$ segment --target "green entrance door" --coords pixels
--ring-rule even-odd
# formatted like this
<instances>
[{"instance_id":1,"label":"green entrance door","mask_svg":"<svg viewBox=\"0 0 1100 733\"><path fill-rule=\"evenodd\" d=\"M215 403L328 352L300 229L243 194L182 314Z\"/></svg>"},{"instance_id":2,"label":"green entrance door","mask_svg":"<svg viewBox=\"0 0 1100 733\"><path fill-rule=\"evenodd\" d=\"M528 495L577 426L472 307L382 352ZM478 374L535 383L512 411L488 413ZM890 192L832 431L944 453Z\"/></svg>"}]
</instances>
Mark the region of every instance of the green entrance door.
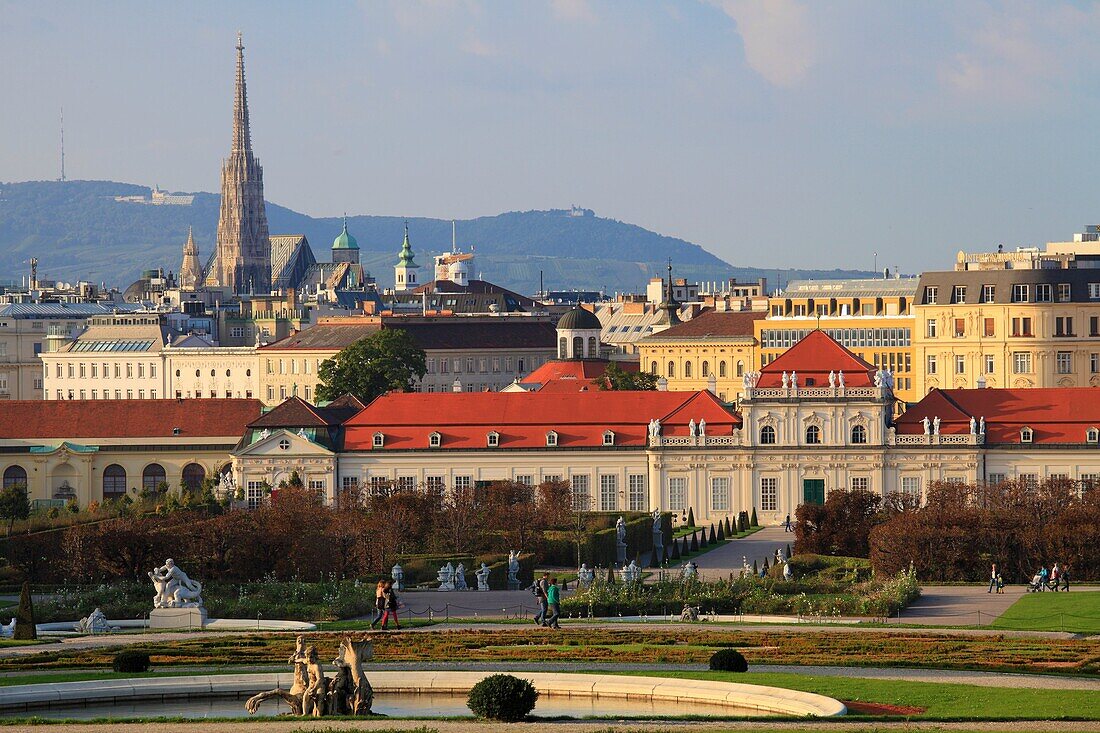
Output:
<instances>
[{"instance_id":1,"label":"green entrance door","mask_svg":"<svg viewBox=\"0 0 1100 733\"><path fill-rule=\"evenodd\" d=\"M803 479L804 503L820 505L824 503L825 493L825 483L824 479Z\"/></svg>"}]
</instances>

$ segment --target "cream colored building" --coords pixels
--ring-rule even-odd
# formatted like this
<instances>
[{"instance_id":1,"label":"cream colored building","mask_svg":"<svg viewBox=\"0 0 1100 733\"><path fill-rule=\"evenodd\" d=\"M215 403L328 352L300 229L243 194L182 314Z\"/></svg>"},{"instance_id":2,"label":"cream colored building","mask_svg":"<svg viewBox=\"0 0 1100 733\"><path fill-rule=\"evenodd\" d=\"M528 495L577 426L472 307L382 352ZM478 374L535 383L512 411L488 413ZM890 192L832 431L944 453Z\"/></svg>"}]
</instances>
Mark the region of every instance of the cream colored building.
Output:
<instances>
[{"instance_id":1,"label":"cream colored building","mask_svg":"<svg viewBox=\"0 0 1100 733\"><path fill-rule=\"evenodd\" d=\"M165 482L173 492L183 484L196 491L204 479L214 478L228 469L233 451L248 423L260 416L262 405L256 400L159 400L59 401L12 401L5 404L0 422L0 473L4 486L26 485L31 501L63 501L74 499L81 505L153 490Z\"/></svg>"}]
</instances>

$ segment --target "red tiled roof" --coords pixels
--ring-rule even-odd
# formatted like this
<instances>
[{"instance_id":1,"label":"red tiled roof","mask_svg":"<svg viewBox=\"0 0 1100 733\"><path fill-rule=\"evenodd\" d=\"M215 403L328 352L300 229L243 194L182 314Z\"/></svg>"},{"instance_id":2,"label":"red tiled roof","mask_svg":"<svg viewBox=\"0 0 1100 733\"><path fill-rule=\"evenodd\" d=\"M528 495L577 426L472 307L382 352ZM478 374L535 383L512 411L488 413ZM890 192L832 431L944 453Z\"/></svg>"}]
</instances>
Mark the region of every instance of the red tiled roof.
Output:
<instances>
[{"instance_id":1,"label":"red tiled roof","mask_svg":"<svg viewBox=\"0 0 1100 733\"><path fill-rule=\"evenodd\" d=\"M253 428L308 427L323 427L330 424L316 408L299 397L293 395L249 424Z\"/></svg>"},{"instance_id":2,"label":"red tiled roof","mask_svg":"<svg viewBox=\"0 0 1100 733\"><path fill-rule=\"evenodd\" d=\"M1089 387L1074 388L984 389L934 389L895 421L896 432L903 434L923 434L922 419L940 417L940 434L966 434L970 432L969 417L986 419L986 444L1004 443L1021 444L1020 431L1024 426L1033 429L1033 444L1085 443L1086 431L1092 427L1100 428L1100 389Z\"/></svg>"},{"instance_id":3,"label":"red tiled roof","mask_svg":"<svg viewBox=\"0 0 1100 733\"><path fill-rule=\"evenodd\" d=\"M519 348L553 349L556 345L556 333L554 324L547 321L524 320L520 321L495 320L491 321L456 318L443 321L419 322L414 319L387 321L383 325L322 323L309 327L294 335L265 346L261 350L305 349L340 350L381 329L406 331L419 348L426 350L439 349L478 349Z\"/></svg>"},{"instance_id":4,"label":"red tiled roof","mask_svg":"<svg viewBox=\"0 0 1100 733\"><path fill-rule=\"evenodd\" d=\"M814 330L762 369L758 387L782 387L782 372L797 372L799 387L818 386L827 386L829 371L844 372L845 385L849 387L870 386L873 382L874 366L857 356L821 330Z\"/></svg>"},{"instance_id":5,"label":"red tiled roof","mask_svg":"<svg viewBox=\"0 0 1100 733\"><path fill-rule=\"evenodd\" d=\"M708 310L689 320L647 337L646 340L711 339L743 337L752 337L754 333L754 322L766 317L766 311L721 312Z\"/></svg>"},{"instance_id":6,"label":"red tiled roof","mask_svg":"<svg viewBox=\"0 0 1100 733\"><path fill-rule=\"evenodd\" d=\"M611 362L606 360L589 359L585 360L552 360L545 363L519 381L532 392L572 392L598 390L605 381L603 375ZM638 372L638 364L631 362L618 362L618 366L625 372Z\"/></svg>"},{"instance_id":7,"label":"red tiled roof","mask_svg":"<svg viewBox=\"0 0 1100 733\"><path fill-rule=\"evenodd\" d=\"M0 404L0 440L56 439L177 438L206 438L218 436L242 436L248 424L261 415L262 403L254 399L162 399L158 400L68 400L6 401ZM179 435L172 433L176 427L180 430Z\"/></svg>"},{"instance_id":8,"label":"red tiled roof","mask_svg":"<svg viewBox=\"0 0 1100 733\"><path fill-rule=\"evenodd\" d=\"M725 408L710 392L614 391L593 391L581 393L393 393L379 397L345 424L345 450L372 450L374 432L384 434L384 450L427 449L431 432L441 433L443 449L487 449L487 434L492 431L500 433L500 448L546 448L546 432L557 431L559 448L601 447L605 429L615 432L615 446L644 447L650 419L661 419L663 436L688 436L688 420L707 420L707 435L730 435L741 417Z\"/></svg>"},{"instance_id":9,"label":"red tiled roof","mask_svg":"<svg viewBox=\"0 0 1100 733\"><path fill-rule=\"evenodd\" d=\"M322 323L308 327L295 334L262 347L260 351L292 349L340 350L381 329L381 325L368 323L346 324Z\"/></svg>"}]
</instances>

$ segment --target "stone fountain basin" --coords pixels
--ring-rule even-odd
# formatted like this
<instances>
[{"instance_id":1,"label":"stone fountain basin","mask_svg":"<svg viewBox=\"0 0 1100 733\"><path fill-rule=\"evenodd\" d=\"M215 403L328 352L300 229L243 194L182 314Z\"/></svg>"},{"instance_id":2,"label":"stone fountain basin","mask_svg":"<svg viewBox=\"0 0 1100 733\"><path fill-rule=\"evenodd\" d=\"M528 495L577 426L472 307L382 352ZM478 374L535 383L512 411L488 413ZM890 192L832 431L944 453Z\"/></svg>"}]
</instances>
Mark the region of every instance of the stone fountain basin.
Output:
<instances>
[{"instance_id":1,"label":"stone fountain basin","mask_svg":"<svg viewBox=\"0 0 1100 733\"><path fill-rule=\"evenodd\" d=\"M317 629L313 623L298 621L259 618L261 619L209 619L200 629L196 626L194 630L213 631L311 631ZM73 631L77 621L42 623L36 625L38 633L54 636L77 636L85 634ZM147 630L149 626L147 619L124 619L122 620L108 620L108 624L113 627L118 627L120 631ZM179 630L187 630L186 626Z\"/></svg>"},{"instance_id":2,"label":"stone fountain basin","mask_svg":"<svg viewBox=\"0 0 1100 733\"><path fill-rule=\"evenodd\" d=\"M766 686L726 682L617 675L517 672L516 676L530 680L542 695L594 698L605 697L718 705L779 715L803 717L834 717L846 714L846 707L835 699L806 692ZM93 704L147 700L175 700L256 693L278 687L289 689L293 682L293 673L236 674L101 680L0 687L0 710L8 713L58 705ZM465 694L479 681L493 673L484 671L368 671L368 678L376 693Z\"/></svg>"}]
</instances>

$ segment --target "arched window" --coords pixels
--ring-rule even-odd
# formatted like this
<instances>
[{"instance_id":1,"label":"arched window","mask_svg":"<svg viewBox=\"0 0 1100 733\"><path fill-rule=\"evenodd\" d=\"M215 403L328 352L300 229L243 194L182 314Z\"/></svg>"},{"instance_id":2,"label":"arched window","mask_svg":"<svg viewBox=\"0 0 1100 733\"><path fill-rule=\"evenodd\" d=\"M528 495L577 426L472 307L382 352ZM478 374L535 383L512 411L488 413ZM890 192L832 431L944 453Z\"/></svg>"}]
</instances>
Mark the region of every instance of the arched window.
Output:
<instances>
[{"instance_id":1,"label":"arched window","mask_svg":"<svg viewBox=\"0 0 1100 733\"><path fill-rule=\"evenodd\" d=\"M770 426L765 426L761 428L760 435L760 443L764 445L771 445L776 443L776 431L774 427Z\"/></svg>"},{"instance_id":2,"label":"arched window","mask_svg":"<svg viewBox=\"0 0 1100 733\"><path fill-rule=\"evenodd\" d=\"M744 361L738 361L736 365L736 377L744 377Z\"/></svg>"},{"instance_id":3,"label":"arched window","mask_svg":"<svg viewBox=\"0 0 1100 733\"><path fill-rule=\"evenodd\" d=\"M14 486L27 486L27 471L18 465L11 465L3 472L3 488L8 488Z\"/></svg>"},{"instance_id":4,"label":"arched window","mask_svg":"<svg viewBox=\"0 0 1100 733\"><path fill-rule=\"evenodd\" d=\"M650 366L650 370L651 374L656 375L658 374L658 364L656 361L652 361Z\"/></svg>"},{"instance_id":5,"label":"arched window","mask_svg":"<svg viewBox=\"0 0 1100 733\"><path fill-rule=\"evenodd\" d=\"M725 378L727 375L727 363L723 360L718 362L718 370L720 378Z\"/></svg>"},{"instance_id":6,"label":"arched window","mask_svg":"<svg viewBox=\"0 0 1100 733\"><path fill-rule=\"evenodd\" d=\"M125 495L127 488L126 489L127 475L125 469L115 463L105 468L102 475L103 497L106 500L119 498Z\"/></svg>"},{"instance_id":7,"label":"arched window","mask_svg":"<svg viewBox=\"0 0 1100 733\"><path fill-rule=\"evenodd\" d=\"M684 365L684 378L692 378L692 362L686 361Z\"/></svg>"},{"instance_id":8,"label":"arched window","mask_svg":"<svg viewBox=\"0 0 1100 733\"><path fill-rule=\"evenodd\" d=\"M667 372L666 376L669 378L675 377L675 366L673 361L669 361L667 365Z\"/></svg>"},{"instance_id":9,"label":"arched window","mask_svg":"<svg viewBox=\"0 0 1100 733\"><path fill-rule=\"evenodd\" d=\"M1023 427L1020 432L1020 439L1022 443L1029 443L1033 442L1033 430L1028 427Z\"/></svg>"},{"instance_id":10,"label":"arched window","mask_svg":"<svg viewBox=\"0 0 1100 733\"><path fill-rule=\"evenodd\" d=\"M148 491L155 491L162 482L166 482L166 473L164 468L160 464L152 463L145 467L142 476L142 489Z\"/></svg>"},{"instance_id":11,"label":"arched window","mask_svg":"<svg viewBox=\"0 0 1100 733\"><path fill-rule=\"evenodd\" d=\"M710 367L708 361L704 360L701 365L701 377L706 378L710 376Z\"/></svg>"},{"instance_id":12,"label":"arched window","mask_svg":"<svg viewBox=\"0 0 1100 733\"><path fill-rule=\"evenodd\" d=\"M1100 430L1094 427L1090 427L1086 432L1086 441L1089 443L1097 443L1100 439ZM6 486L6 479L5 484Z\"/></svg>"},{"instance_id":13,"label":"arched window","mask_svg":"<svg viewBox=\"0 0 1100 733\"><path fill-rule=\"evenodd\" d=\"M584 338L580 336L573 337L572 345L573 353L569 356L575 359L583 357L584 342Z\"/></svg>"},{"instance_id":14,"label":"arched window","mask_svg":"<svg viewBox=\"0 0 1100 733\"><path fill-rule=\"evenodd\" d=\"M567 340L564 336L559 339L559 350L558 359L564 359L568 358L567 349Z\"/></svg>"},{"instance_id":15,"label":"arched window","mask_svg":"<svg viewBox=\"0 0 1100 733\"><path fill-rule=\"evenodd\" d=\"M184 468L182 472L182 482L190 492L199 492L206 475L205 469L200 465L196 463L189 463Z\"/></svg>"},{"instance_id":16,"label":"arched window","mask_svg":"<svg viewBox=\"0 0 1100 733\"><path fill-rule=\"evenodd\" d=\"M862 425L856 424L851 429L851 444L867 444L867 429Z\"/></svg>"},{"instance_id":17,"label":"arched window","mask_svg":"<svg viewBox=\"0 0 1100 733\"><path fill-rule=\"evenodd\" d=\"M821 429L815 425L811 425L806 428L805 437L805 443L809 445L821 443Z\"/></svg>"},{"instance_id":18,"label":"arched window","mask_svg":"<svg viewBox=\"0 0 1100 733\"><path fill-rule=\"evenodd\" d=\"M588 352L586 356L588 358L598 358L599 356L598 341L596 337L588 337Z\"/></svg>"}]
</instances>

